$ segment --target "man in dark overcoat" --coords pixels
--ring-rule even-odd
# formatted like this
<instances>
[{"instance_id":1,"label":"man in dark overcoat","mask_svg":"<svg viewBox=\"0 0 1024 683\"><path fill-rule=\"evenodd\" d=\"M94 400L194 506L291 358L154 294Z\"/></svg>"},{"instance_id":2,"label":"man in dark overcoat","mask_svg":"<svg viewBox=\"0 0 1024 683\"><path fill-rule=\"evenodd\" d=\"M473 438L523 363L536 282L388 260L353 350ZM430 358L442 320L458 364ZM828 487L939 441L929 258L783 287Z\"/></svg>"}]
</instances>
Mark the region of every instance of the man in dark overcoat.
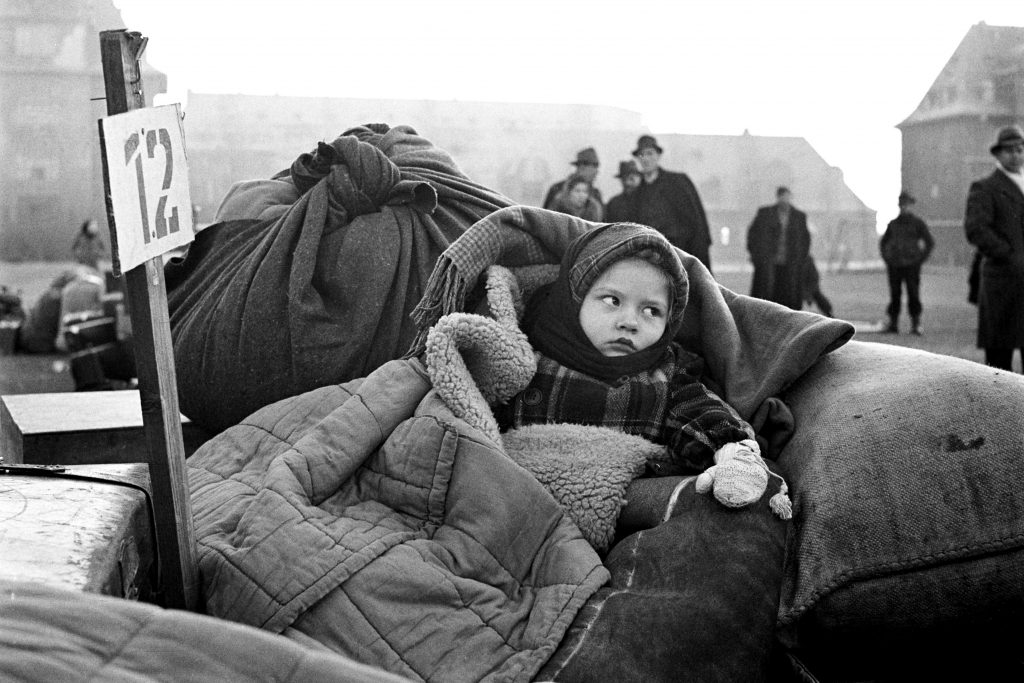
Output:
<instances>
[{"instance_id":1,"label":"man in dark overcoat","mask_svg":"<svg viewBox=\"0 0 1024 683\"><path fill-rule=\"evenodd\" d=\"M653 228L664 234L670 243L696 257L710 270L710 250L711 238L709 226L703 205L694 184L685 173L667 171L660 167L660 160L663 150L652 135L644 135L639 138L636 149L631 153L639 165L642 177L641 185L635 190L634 198L636 213L634 221Z\"/></svg>"},{"instance_id":2,"label":"man in dark overcoat","mask_svg":"<svg viewBox=\"0 0 1024 683\"><path fill-rule=\"evenodd\" d=\"M802 288L804 267L810 251L810 237L806 215L791 204L792 191L781 185L776 191L776 203L759 208L747 232L747 247L754 269L751 290L751 296L775 302L800 311L803 301Z\"/></svg>"},{"instance_id":3,"label":"man in dark overcoat","mask_svg":"<svg viewBox=\"0 0 1024 683\"><path fill-rule=\"evenodd\" d=\"M978 302L978 347L984 349L986 365L1011 371L1014 349L1020 349L1024 364L1024 172L1024 131L1018 126L1008 126L998 132L996 143L989 148L997 163L997 168L992 174L971 184L966 205L964 225L967 240L976 247L981 256Z\"/></svg>"}]
</instances>

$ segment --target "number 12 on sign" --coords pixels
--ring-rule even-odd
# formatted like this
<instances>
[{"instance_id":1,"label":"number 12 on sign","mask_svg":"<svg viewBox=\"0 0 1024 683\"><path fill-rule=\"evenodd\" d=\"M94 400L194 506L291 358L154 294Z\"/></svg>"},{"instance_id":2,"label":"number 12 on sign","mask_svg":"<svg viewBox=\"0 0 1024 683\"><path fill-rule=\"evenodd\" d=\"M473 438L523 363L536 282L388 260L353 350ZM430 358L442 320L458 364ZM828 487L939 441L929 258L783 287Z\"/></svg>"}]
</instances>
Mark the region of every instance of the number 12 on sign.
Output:
<instances>
[{"instance_id":1,"label":"number 12 on sign","mask_svg":"<svg viewBox=\"0 0 1024 683\"><path fill-rule=\"evenodd\" d=\"M167 192L171 187L174 169L172 147L169 131L165 127L158 130L143 130L129 135L125 142L125 164L130 165L133 161L137 179L140 214L144 243L148 244L152 238L164 238L168 232L179 231L177 206L172 206L170 219L165 215L167 199ZM165 167L159 200L155 215L155 225L152 232L149 221L142 148L139 140L144 138L147 159L154 159L158 143L162 150Z\"/></svg>"},{"instance_id":2,"label":"number 12 on sign","mask_svg":"<svg viewBox=\"0 0 1024 683\"><path fill-rule=\"evenodd\" d=\"M172 249L188 244L194 237L186 158L179 105L139 109L101 119L99 123L115 269L116 273L124 272Z\"/></svg>"}]
</instances>

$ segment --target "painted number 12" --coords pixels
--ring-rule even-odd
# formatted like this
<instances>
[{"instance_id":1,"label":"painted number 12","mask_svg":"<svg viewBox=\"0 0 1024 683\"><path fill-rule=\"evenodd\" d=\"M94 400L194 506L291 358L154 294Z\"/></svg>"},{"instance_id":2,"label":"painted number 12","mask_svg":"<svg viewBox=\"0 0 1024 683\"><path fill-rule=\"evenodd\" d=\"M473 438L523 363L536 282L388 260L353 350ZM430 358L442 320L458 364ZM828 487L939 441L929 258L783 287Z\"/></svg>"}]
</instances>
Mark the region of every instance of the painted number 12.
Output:
<instances>
[{"instance_id":1,"label":"painted number 12","mask_svg":"<svg viewBox=\"0 0 1024 683\"><path fill-rule=\"evenodd\" d=\"M170 233L176 233L179 229L178 206L172 207L170 218L166 217L167 192L170 188L173 175L173 159L170 136L167 129L161 128L156 130L148 130L143 129L128 136L124 146L126 167L134 161L136 174L144 243L148 244L152 239L159 239ZM164 158L164 175L155 215L155 225L150 229L148 206L143 167L143 158L142 143L145 139L146 158L154 159L157 146L162 147Z\"/></svg>"}]
</instances>

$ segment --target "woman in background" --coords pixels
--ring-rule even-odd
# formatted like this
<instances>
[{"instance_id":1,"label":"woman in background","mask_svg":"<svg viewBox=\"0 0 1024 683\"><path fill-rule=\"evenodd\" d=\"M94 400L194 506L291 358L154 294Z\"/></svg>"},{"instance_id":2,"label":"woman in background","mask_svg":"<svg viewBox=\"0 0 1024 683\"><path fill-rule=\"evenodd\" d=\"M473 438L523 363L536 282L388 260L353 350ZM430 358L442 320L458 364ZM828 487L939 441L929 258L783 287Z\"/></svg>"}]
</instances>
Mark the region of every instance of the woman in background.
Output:
<instances>
[{"instance_id":1,"label":"woman in background","mask_svg":"<svg viewBox=\"0 0 1024 683\"><path fill-rule=\"evenodd\" d=\"M601 222L603 218L603 208L591 195L591 183L581 176L573 175L567 180L563 189L556 197L552 207L556 211L595 222Z\"/></svg>"}]
</instances>

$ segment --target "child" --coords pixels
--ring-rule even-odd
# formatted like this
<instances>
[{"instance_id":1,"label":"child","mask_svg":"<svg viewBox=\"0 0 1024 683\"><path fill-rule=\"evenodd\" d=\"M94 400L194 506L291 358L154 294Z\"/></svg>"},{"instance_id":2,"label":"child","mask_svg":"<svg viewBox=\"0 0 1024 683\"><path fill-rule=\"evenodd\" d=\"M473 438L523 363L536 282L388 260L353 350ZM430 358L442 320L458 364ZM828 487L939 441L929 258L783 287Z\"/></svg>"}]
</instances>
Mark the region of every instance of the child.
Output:
<instances>
[{"instance_id":1,"label":"child","mask_svg":"<svg viewBox=\"0 0 1024 683\"><path fill-rule=\"evenodd\" d=\"M528 425L563 422L610 427L666 445L664 459L647 464L652 475L664 475L703 471L713 465L738 458L752 477L768 480L752 427L699 381L702 360L673 341L681 325L688 294L688 279L674 247L658 231L629 222L601 226L576 238L564 255L557 280L537 291L529 300L522 326L538 356L538 370L527 388L494 411L502 430ZM716 496L728 505L751 503L749 495L741 502L724 501L716 486ZM713 474L702 483L706 491Z\"/></svg>"}]
</instances>

